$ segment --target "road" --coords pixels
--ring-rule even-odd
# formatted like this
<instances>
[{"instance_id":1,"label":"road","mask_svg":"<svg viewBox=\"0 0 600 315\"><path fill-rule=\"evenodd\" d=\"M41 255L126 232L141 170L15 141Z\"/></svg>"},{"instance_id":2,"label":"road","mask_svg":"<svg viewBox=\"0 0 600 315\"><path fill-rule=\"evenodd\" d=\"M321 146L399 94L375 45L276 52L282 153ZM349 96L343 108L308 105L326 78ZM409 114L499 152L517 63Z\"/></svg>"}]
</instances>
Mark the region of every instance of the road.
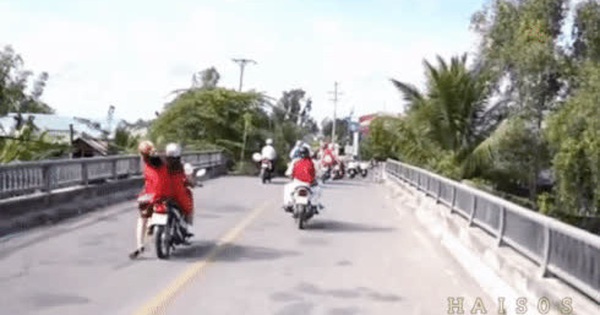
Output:
<instances>
[{"instance_id":1,"label":"road","mask_svg":"<svg viewBox=\"0 0 600 315\"><path fill-rule=\"evenodd\" d=\"M276 179L273 184L261 185L258 178L238 177L224 177L205 182L205 187L195 189L197 209L194 228L195 238L191 246L179 249L169 261L157 260L152 248L133 262L126 255L133 249L136 214L134 202L124 203L66 222L2 239L0 243L0 314L25 315L108 314L112 315L151 314L152 307L161 307L166 314L448 314L448 297L465 296L467 314L475 297L481 297L491 312L493 303L441 245L429 237L409 209L396 210L381 186L361 179L339 181L328 184L323 191L323 201L327 208L302 231L296 228L292 219L280 207L284 179Z\"/></svg>"}]
</instances>

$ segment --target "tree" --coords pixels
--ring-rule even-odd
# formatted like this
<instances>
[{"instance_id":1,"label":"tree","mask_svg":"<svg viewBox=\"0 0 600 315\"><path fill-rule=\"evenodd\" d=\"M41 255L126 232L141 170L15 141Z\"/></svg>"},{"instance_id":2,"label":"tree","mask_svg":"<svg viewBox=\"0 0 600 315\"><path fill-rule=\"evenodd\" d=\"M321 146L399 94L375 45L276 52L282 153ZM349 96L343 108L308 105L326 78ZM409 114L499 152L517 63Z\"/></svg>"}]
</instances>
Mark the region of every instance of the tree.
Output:
<instances>
[{"instance_id":1,"label":"tree","mask_svg":"<svg viewBox=\"0 0 600 315\"><path fill-rule=\"evenodd\" d=\"M336 118L336 137L338 143L346 143L351 140L350 135L350 124L348 119ZM333 125L333 120L328 118L322 121L321 126L321 130L322 134L326 137L330 137L332 133Z\"/></svg>"},{"instance_id":2,"label":"tree","mask_svg":"<svg viewBox=\"0 0 600 315\"><path fill-rule=\"evenodd\" d=\"M600 214L600 123L598 119L600 115L600 92L598 88L600 84L600 63L589 62L582 74L581 85L576 94L568 100L564 107L548 119L547 138L554 153L553 165L558 184L556 188L558 207L562 212L581 214Z\"/></svg>"},{"instance_id":3,"label":"tree","mask_svg":"<svg viewBox=\"0 0 600 315\"><path fill-rule=\"evenodd\" d=\"M487 111L491 89L488 83L488 74L477 69L468 69L466 54L459 57L452 57L449 63L437 56L438 66L433 66L429 61L424 61L427 81L426 91L422 92L410 84L391 79L391 81L408 103L408 109L406 117L394 123L386 121L388 125L393 125L397 132L395 143L398 156L410 161L442 171L447 175L467 177L473 176L490 157L487 151L478 147L492 134L503 119L496 113L500 106L494 105ZM461 167L463 171L458 171L456 167ZM375 130L380 127L375 123Z\"/></svg>"},{"instance_id":4,"label":"tree","mask_svg":"<svg viewBox=\"0 0 600 315\"><path fill-rule=\"evenodd\" d=\"M32 91L29 95L27 91L29 79L33 74L31 71L23 69L24 62L21 56L15 52L11 46L5 46L0 53L0 116L3 116L10 112L47 113L54 113L53 109L43 102L40 99L49 76L46 72L42 72L34 82Z\"/></svg>"},{"instance_id":5,"label":"tree","mask_svg":"<svg viewBox=\"0 0 600 315\"><path fill-rule=\"evenodd\" d=\"M516 2L505 0L494 0L492 6L475 14L472 21L475 29L480 33L482 40L479 56L482 64L489 69L497 83L501 77L507 78L508 86L503 96L513 105L511 117L527 123L513 125L527 128L523 135L531 138L526 141L530 146L526 151L529 155L522 160L509 161L528 169L528 186L531 201L535 201L537 197L537 183L538 175L542 169L549 166L544 154L538 154L547 150L543 135L542 124L546 116L560 105L559 93L565 84L565 71L566 57L565 52L556 45L566 13L567 0L525 0ZM506 146L506 149L518 148L524 139L517 137L521 142Z\"/></svg>"},{"instance_id":6,"label":"tree","mask_svg":"<svg viewBox=\"0 0 600 315\"><path fill-rule=\"evenodd\" d=\"M192 87L196 88L207 89L212 89L216 88L220 79L220 75L215 67L210 67L193 75L192 82Z\"/></svg>"},{"instance_id":7,"label":"tree","mask_svg":"<svg viewBox=\"0 0 600 315\"><path fill-rule=\"evenodd\" d=\"M237 91L221 88L213 89L191 89L179 95L153 123L150 132L150 137L160 146L173 141L194 148L219 147L227 150L236 157L240 155L243 144L243 133L247 123L250 124L248 138L249 147L245 150L255 150L262 141L261 133L252 126L268 126L268 118L262 107L263 100L260 94L252 92L241 93Z\"/></svg>"}]
</instances>

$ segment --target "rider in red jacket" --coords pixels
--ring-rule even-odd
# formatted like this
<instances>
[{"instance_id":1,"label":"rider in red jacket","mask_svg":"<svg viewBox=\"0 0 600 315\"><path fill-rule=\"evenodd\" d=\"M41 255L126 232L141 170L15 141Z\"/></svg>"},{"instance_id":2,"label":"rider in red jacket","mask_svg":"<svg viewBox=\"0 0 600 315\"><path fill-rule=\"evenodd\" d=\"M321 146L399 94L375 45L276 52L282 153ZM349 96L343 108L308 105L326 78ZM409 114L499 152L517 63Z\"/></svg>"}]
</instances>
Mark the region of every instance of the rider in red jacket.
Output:
<instances>
[{"instance_id":1,"label":"rider in red jacket","mask_svg":"<svg viewBox=\"0 0 600 315\"><path fill-rule=\"evenodd\" d=\"M311 200L321 209L325 208L319 203L320 191L318 187L316 179L316 173L315 166L310 156L310 152L307 147L302 147L299 151L300 157L302 158L294 163L291 176L293 181L284 186L284 204L283 209L287 212L292 212L292 194L296 187L303 186L309 186L313 193Z\"/></svg>"},{"instance_id":2,"label":"rider in red jacket","mask_svg":"<svg viewBox=\"0 0 600 315\"><path fill-rule=\"evenodd\" d=\"M181 148L175 142L167 145L166 149L168 174L171 190L171 194L172 198L183 212L186 223L192 226L193 218L193 214L194 206L191 191L187 186L191 186L184 171L183 165L181 161ZM188 232L188 236L192 236L194 235Z\"/></svg>"}]
</instances>

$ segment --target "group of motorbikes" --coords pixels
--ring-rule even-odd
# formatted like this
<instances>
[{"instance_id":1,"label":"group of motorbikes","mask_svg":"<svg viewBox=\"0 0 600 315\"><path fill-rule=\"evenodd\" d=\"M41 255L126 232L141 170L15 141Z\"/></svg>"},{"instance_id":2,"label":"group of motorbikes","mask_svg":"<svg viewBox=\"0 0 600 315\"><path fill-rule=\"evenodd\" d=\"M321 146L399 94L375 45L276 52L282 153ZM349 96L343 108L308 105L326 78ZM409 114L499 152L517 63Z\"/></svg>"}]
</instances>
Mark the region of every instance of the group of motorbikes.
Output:
<instances>
[{"instance_id":1,"label":"group of motorbikes","mask_svg":"<svg viewBox=\"0 0 600 315\"><path fill-rule=\"evenodd\" d=\"M329 179L334 180L338 180L344 178L347 173L348 178L352 179L358 175L364 178L368 176L368 171L371 166L369 162L360 162L352 160L347 162L347 167L345 162L341 161L332 165L325 166L322 171L321 180L324 182Z\"/></svg>"},{"instance_id":2,"label":"group of motorbikes","mask_svg":"<svg viewBox=\"0 0 600 315\"><path fill-rule=\"evenodd\" d=\"M324 162L320 169L320 180L324 183L328 180L338 180L343 179L346 175L351 179L359 175L364 178L368 176L369 168L371 168L371 163L368 162L351 160L346 163L341 159L335 162L325 155L323 162ZM307 186L298 186L292 194L293 206L293 216L299 229L304 229L306 222L314 216L317 212L317 206L311 203L311 197L313 193L311 187ZM270 183L273 176L273 163L270 159L263 158L259 152L253 154L253 160L259 165L259 179L264 184L268 182ZM287 166L291 169L291 165Z\"/></svg>"},{"instance_id":3,"label":"group of motorbikes","mask_svg":"<svg viewBox=\"0 0 600 315\"><path fill-rule=\"evenodd\" d=\"M148 228L154 236L154 242L158 258L163 259L169 258L173 249L178 245L185 244L187 241L184 219L183 215L177 204L170 200L164 200L164 207L155 207L155 209L165 209L161 211L154 210L148 223ZM317 212L317 205L311 204L311 197L313 193L310 186L299 186L294 191L292 196L293 200L293 216L299 229L304 229L306 222L314 216ZM347 167L343 161L335 163L326 163L326 166L321 168L321 177L322 183L329 179L338 180L343 178L347 172L349 178L353 178L360 174L363 178L367 176L370 165L368 162L349 161ZM206 169L194 169L191 164L185 162L184 169L187 178L190 185L189 190L193 187L203 187L197 180L206 174ZM260 158L261 159L254 158L260 161L260 178L262 183L271 182L273 175L272 161ZM143 195L138 198L137 202L141 204L149 202L149 195Z\"/></svg>"}]
</instances>

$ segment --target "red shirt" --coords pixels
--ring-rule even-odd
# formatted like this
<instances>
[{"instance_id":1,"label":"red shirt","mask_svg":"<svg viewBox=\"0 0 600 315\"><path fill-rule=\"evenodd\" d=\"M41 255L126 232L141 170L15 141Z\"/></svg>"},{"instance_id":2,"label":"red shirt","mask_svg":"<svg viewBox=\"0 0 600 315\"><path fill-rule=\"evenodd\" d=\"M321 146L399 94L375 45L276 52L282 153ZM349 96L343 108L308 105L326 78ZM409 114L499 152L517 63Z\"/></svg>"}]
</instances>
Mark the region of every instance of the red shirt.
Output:
<instances>
[{"instance_id":1,"label":"red shirt","mask_svg":"<svg viewBox=\"0 0 600 315\"><path fill-rule=\"evenodd\" d=\"M298 161L294 166L292 173L292 177L306 183L311 183L315 180L316 176L316 171L313 163L310 158L306 158Z\"/></svg>"},{"instance_id":2,"label":"red shirt","mask_svg":"<svg viewBox=\"0 0 600 315\"><path fill-rule=\"evenodd\" d=\"M154 196L152 201L155 202L164 197L171 197L171 192L170 185L166 165L164 164L158 167L153 167L146 164L144 168L145 185L144 189L144 193L153 194Z\"/></svg>"}]
</instances>

